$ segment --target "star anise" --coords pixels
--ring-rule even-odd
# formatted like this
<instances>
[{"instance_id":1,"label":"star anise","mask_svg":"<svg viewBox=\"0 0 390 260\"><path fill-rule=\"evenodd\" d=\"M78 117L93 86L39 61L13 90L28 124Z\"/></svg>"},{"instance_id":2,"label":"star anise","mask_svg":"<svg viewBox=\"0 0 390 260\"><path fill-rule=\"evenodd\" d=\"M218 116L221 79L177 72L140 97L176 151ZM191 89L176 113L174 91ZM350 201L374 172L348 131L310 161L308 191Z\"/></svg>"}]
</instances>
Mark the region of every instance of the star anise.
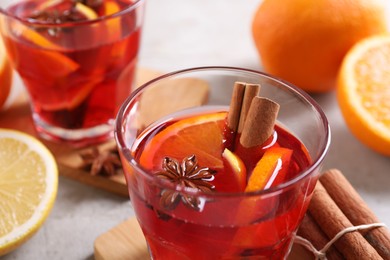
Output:
<instances>
[{"instance_id":1,"label":"star anise","mask_svg":"<svg viewBox=\"0 0 390 260\"><path fill-rule=\"evenodd\" d=\"M209 182L214 179L215 171L206 167L202 168L198 166L198 163L195 155L191 155L183 159L181 163L174 159L168 157L164 157L162 165L163 170L156 174L157 178L165 179L176 184L180 189L178 190L183 190L187 189L197 191L208 192L214 190L215 186ZM176 189L177 190L164 189L161 193L160 205L167 210L171 210L175 208L180 201L187 207L200 211L201 209L201 201L198 196L184 194Z\"/></svg>"},{"instance_id":2,"label":"star anise","mask_svg":"<svg viewBox=\"0 0 390 260\"><path fill-rule=\"evenodd\" d=\"M34 12L33 14L29 16L30 19L34 19L39 21L51 23L56 23L58 24L68 22L75 22L85 20L88 18L81 14L76 10L76 3L80 3L95 10L102 6L104 0L73 0L71 4L67 9L60 11L56 9L45 9Z\"/></svg>"},{"instance_id":3,"label":"star anise","mask_svg":"<svg viewBox=\"0 0 390 260\"><path fill-rule=\"evenodd\" d=\"M83 160L84 168L90 171L90 175L99 175L111 176L116 174L117 170L121 168L121 164L118 152L114 149L102 151L99 151L95 146L91 149L79 154Z\"/></svg>"}]
</instances>

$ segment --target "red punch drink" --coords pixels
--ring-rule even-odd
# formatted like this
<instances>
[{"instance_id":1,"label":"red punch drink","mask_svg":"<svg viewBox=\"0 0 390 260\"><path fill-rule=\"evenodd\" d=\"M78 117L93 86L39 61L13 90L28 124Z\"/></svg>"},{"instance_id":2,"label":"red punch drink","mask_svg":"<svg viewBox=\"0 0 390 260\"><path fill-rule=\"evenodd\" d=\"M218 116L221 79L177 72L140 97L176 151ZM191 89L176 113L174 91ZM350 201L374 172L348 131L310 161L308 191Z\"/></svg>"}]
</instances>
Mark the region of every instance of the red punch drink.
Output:
<instances>
[{"instance_id":1,"label":"red punch drink","mask_svg":"<svg viewBox=\"0 0 390 260\"><path fill-rule=\"evenodd\" d=\"M296 231L307 209L319 172L319 162L326 151L329 143L329 135L326 120L298 125L284 117L291 112L284 107L292 103L299 111L313 101L304 99L288 86L261 73L234 68L212 67L178 72L161 79L164 83L153 81L126 101L118 115L116 137L133 207L148 244L153 259L284 259L289 255ZM168 115L160 116L141 125L145 95L150 95L152 89L157 89L167 85L166 81L173 83L178 77L201 78L211 83L208 102L188 108L173 109ZM247 101L248 86L242 93L243 99L229 104L227 97L222 105L214 103L212 94L222 95L217 90L228 74L233 76L255 81L261 84L261 91L267 98L260 97L256 94ZM315 110L306 115L308 122L320 119L322 112ZM315 130L315 138L306 136L308 130ZM176 93L171 93L169 102L174 102ZM240 119L245 121L242 130L238 127ZM231 92L231 88L224 86L227 94ZM234 87L232 101L237 97ZM240 114L236 121L233 114ZM163 100L159 107L165 107ZM250 103L249 111L245 108ZM308 129L300 130L302 126ZM310 113L316 114L313 118Z\"/></svg>"},{"instance_id":2,"label":"red punch drink","mask_svg":"<svg viewBox=\"0 0 390 260\"><path fill-rule=\"evenodd\" d=\"M289 249L292 233L300 221L300 211L307 206L304 199L305 194L298 191L292 196L284 196L272 201L267 199L251 203L245 202L246 197L228 204L214 205L212 201L205 200L205 204L172 194L166 196L163 190L160 196L150 201L144 201L134 192L132 201L149 245L159 259L182 259L183 255L190 259L217 259L229 251L229 256L243 257L247 254L267 258L285 255ZM163 180L173 181L178 177L170 176L173 174L162 167L166 158L181 164L189 156L193 155L198 169L194 171L183 172L183 167L179 168L185 176L181 181L189 183L184 187L213 187L213 192L245 192L254 163L262 158L272 164L272 156L267 155L273 152L278 158L278 153L285 150L291 154L285 159L281 156L281 168L286 169L284 176L278 182L282 183L295 177L310 164L310 160L304 147L294 136L277 126L271 143L267 144L267 148L256 146L257 153L252 153L245 158L240 158L234 153L227 153L225 149L226 138L224 134L226 112L195 115L181 119L174 119L157 126L144 135L135 149L134 156L146 169L160 174ZM262 240L262 233L267 234L272 226L273 236ZM207 216L207 223L215 223L210 225L203 224L201 219ZM196 147L189 146L191 142L200 142ZM270 183L270 187L276 186L276 178ZM230 225L221 225L221 217ZM201 131L207 132L207 136L198 136ZM127 178L131 181L131 173L127 171ZM204 173L203 180L199 175ZM257 207L260 212L254 212ZM200 144L204 140L204 146Z\"/></svg>"},{"instance_id":3,"label":"red punch drink","mask_svg":"<svg viewBox=\"0 0 390 260\"><path fill-rule=\"evenodd\" d=\"M59 0L21 1L5 9L6 14L2 30L4 40L10 57L16 70L20 75L27 89L31 99L34 121L39 132L52 139L63 140L76 143L87 143L107 138L112 131L113 120L119 106L131 91L140 39L142 14L141 1L131 0L95 0L87 1Z\"/></svg>"}]
</instances>

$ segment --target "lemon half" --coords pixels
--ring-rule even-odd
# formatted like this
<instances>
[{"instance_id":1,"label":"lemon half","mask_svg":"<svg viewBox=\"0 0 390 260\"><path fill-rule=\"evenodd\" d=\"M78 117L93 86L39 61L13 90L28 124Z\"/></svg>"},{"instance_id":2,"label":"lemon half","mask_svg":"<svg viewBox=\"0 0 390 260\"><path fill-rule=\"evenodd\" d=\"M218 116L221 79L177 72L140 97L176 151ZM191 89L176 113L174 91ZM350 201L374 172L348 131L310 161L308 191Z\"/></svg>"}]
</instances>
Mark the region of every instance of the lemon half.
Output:
<instances>
[{"instance_id":1,"label":"lemon half","mask_svg":"<svg viewBox=\"0 0 390 260\"><path fill-rule=\"evenodd\" d=\"M17 131L5 129L0 129L0 256L10 252L18 247L30 238L42 225L52 208L56 197L58 185L58 170L56 162L52 154L40 141L33 137L24 133Z\"/></svg>"}]
</instances>

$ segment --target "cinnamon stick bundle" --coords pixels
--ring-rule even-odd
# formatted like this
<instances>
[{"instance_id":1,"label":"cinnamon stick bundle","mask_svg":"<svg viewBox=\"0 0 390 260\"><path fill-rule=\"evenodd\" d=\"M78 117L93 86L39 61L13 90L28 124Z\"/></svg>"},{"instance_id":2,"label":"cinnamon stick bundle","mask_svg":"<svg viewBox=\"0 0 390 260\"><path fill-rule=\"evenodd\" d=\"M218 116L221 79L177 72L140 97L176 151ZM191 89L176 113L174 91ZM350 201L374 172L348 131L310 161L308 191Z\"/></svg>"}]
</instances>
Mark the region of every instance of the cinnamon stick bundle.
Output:
<instances>
[{"instance_id":1,"label":"cinnamon stick bundle","mask_svg":"<svg viewBox=\"0 0 390 260\"><path fill-rule=\"evenodd\" d=\"M259 96L261 86L257 84L252 84L240 82L236 82L234 86L233 93L231 100L229 114L228 112L227 125L234 134L234 139L237 138L242 146L246 148L254 147L262 144L273 134L275 123L280 106L272 100Z\"/></svg>"},{"instance_id":2,"label":"cinnamon stick bundle","mask_svg":"<svg viewBox=\"0 0 390 260\"><path fill-rule=\"evenodd\" d=\"M320 180L323 185L326 189L331 197L341 209L345 215L351 222L355 226L373 223L379 223L379 220L360 196L340 171L332 169L322 176ZM383 259L390 259L390 231L385 227L379 227L377 228L369 229L361 232L365 238L377 251Z\"/></svg>"},{"instance_id":3,"label":"cinnamon stick bundle","mask_svg":"<svg viewBox=\"0 0 390 260\"><path fill-rule=\"evenodd\" d=\"M321 229L320 227L315 221L309 212L304 216L304 217L301 223L300 227L298 231L298 235L305 238L311 242L314 247L318 250L322 249L329 241L329 240L325 233ZM340 260L344 259L340 252L335 248L337 247L331 247L326 253L327 259L332 260Z\"/></svg>"},{"instance_id":4,"label":"cinnamon stick bundle","mask_svg":"<svg viewBox=\"0 0 390 260\"><path fill-rule=\"evenodd\" d=\"M318 250L322 248L341 231L348 227L369 224L378 223L379 221L374 214L352 186L346 179L340 171L333 169L324 173L317 184L307 213L299 229L298 234L312 242L313 246ZM390 245L390 235L388 230L384 227L375 227L360 232L356 231L346 233L339 238L327 252L327 259L340 259L344 258L349 259L390 259L389 255Z\"/></svg>"},{"instance_id":5,"label":"cinnamon stick bundle","mask_svg":"<svg viewBox=\"0 0 390 260\"><path fill-rule=\"evenodd\" d=\"M241 134L242 130L243 130L244 126L251 103L254 97L258 96L260 92L260 85L256 84L249 84L241 82L235 82L228 115L228 120L227 120L229 128L236 134Z\"/></svg>"}]
</instances>

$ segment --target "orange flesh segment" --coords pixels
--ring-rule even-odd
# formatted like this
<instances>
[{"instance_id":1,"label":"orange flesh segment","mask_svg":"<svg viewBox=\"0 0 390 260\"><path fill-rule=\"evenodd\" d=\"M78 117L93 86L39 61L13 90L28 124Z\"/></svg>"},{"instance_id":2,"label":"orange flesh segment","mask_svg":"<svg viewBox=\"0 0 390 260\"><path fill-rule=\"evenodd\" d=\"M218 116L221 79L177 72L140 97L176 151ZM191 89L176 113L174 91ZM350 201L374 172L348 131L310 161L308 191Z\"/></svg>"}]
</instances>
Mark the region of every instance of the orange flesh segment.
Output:
<instances>
[{"instance_id":1,"label":"orange flesh segment","mask_svg":"<svg viewBox=\"0 0 390 260\"><path fill-rule=\"evenodd\" d=\"M28 41L33 43L38 46L46 49L55 50L59 51L64 50L62 47L52 42L33 29L31 29L24 25L18 22L17 22L12 25L12 29L14 33L18 36L22 35L22 37Z\"/></svg>"},{"instance_id":2,"label":"orange flesh segment","mask_svg":"<svg viewBox=\"0 0 390 260\"><path fill-rule=\"evenodd\" d=\"M108 36L110 39L118 41L121 35L121 19L120 17L116 17L114 18L110 18L107 22L107 28ZM116 2L110 1L108 1L104 3L104 15L108 16L117 13L121 10L119 6Z\"/></svg>"},{"instance_id":3,"label":"orange flesh segment","mask_svg":"<svg viewBox=\"0 0 390 260\"><path fill-rule=\"evenodd\" d=\"M64 48L52 42L36 31L22 24L17 22L12 24L12 31L17 37L21 37L27 41L32 43L37 46L45 50L41 53L42 57L41 61L44 63L44 67L47 67L53 73L55 73L56 77L62 77L68 75L73 72L79 68L79 64L75 62L71 59L57 51L65 51Z\"/></svg>"},{"instance_id":4,"label":"orange flesh segment","mask_svg":"<svg viewBox=\"0 0 390 260\"><path fill-rule=\"evenodd\" d=\"M84 15L84 16L90 20L93 20L98 18L98 16L96 12L91 8L79 2L76 2L75 9Z\"/></svg>"},{"instance_id":5,"label":"orange flesh segment","mask_svg":"<svg viewBox=\"0 0 390 260\"><path fill-rule=\"evenodd\" d=\"M103 80L103 76L95 77L82 85L76 86L71 89L62 91L67 94L57 97L61 99L43 100L39 102L41 107L46 110L51 111L61 110L64 109L71 110L75 108L81 104L88 97L92 91L96 86L98 84Z\"/></svg>"},{"instance_id":6,"label":"orange flesh segment","mask_svg":"<svg viewBox=\"0 0 390 260\"><path fill-rule=\"evenodd\" d=\"M292 154L292 150L290 149L279 147L272 147L265 152L263 156L256 165L248 181L248 184L245 190L247 192L257 191L269 188L273 183L280 171L286 172Z\"/></svg>"},{"instance_id":7,"label":"orange flesh segment","mask_svg":"<svg viewBox=\"0 0 390 260\"><path fill-rule=\"evenodd\" d=\"M226 112L212 113L212 114L200 115L183 119L174 123L155 135L150 142L146 144L139 161L141 165L148 169L155 169L161 166L163 158L167 156L176 159L180 161L187 156L195 154L201 167L223 168L222 153L222 149L223 135L222 130L224 125L224 121L226 117Z\"/></svg>"},{"instance_id":8,"label":"orange flesh segment","mask_svg":"<svg viewBox=\"0 0 390 260\"><path fill-rule=\"evenodd\" d=\"M112 41L119 41L121 37L122 32L121 25L121 18L119 15L118 17L112 18L108 18L107 22L106 23L107 37ZM104 3L104 15L108 16L117 13L121 10L119 5L116 2L112 1L107 1L105 2ZM114 57L120 57L125 51L126 45L122 44L121 44L119 48L114 48L112 51L111 56Z\"/></svg>"},{"instance_id":9,"label":"orange flesh segment","mask_svg":"<svg viewBox=\"0 0 390 260\"><path fill-rule=\"evenodd\" d=\"M106 1L104 4L105 15L111 15L120 11L120 7L119 6L116 2L110 1Z\"/></svg>"},{"instance_id":10,"label":"orange flesh segment","mask_svg":"<svg viewBox=\"0 0 390 260\"><path fill-rule=\"evenodd\" d=\"M233 170L234 176L237 179L235 180L238 184L238 185L242 191L244 191L246 186L246 181L247 177L245 164L243 162L240 157L239 157L228 149L226 148L225 148L222 154L223 158L227 161L232 170Z\"/></svg>"},{"instance_id":11,"label":"orange flesh segment","mask_svg":"<svg viewBox=\"0 0 390 260\"><path fill-rule=\"evenodd\" d=\"M245 191L248 192L262 190L268 188L273 184L277 185L284 180L293 151L290 149L275 146L277 147L272 147L267 150L257 164L250 177ZM233 238L232 243L234 247L244 248L253 245L253 241L260 239L257 234L253 232L253 226L247 226L250 222L256 220L256 214L264 215L273 210L274 198L270 197L264 199L248 198L241 202L237 215L237 222L245 225L239 229Z\"/></svg>"},{"instance_id":12,"label":"orange flesh segment","mask_svg":"<svg viewBox=\"0 0 390 260\"><path fill-rule=\"evenodd\" d=\"M63 0L54 0L50 1L46 1L42 3L41 3L37 9L39 11L44 11L44 10L52 7L61 3L62 3Z\"/></svg>"}]
</instances>

